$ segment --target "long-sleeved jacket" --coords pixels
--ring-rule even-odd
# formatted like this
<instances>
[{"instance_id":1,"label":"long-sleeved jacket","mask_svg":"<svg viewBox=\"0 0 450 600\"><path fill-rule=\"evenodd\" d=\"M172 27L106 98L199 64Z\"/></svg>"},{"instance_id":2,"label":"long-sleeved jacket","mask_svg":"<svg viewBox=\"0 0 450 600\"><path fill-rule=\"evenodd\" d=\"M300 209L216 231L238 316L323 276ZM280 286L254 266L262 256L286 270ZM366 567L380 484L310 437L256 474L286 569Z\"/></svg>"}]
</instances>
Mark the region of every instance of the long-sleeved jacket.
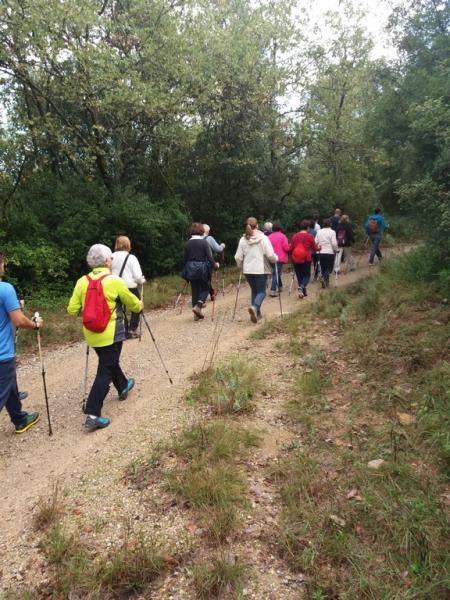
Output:
<instances>
[{"instance_id":1,"label":"long-sleeved jacket","mask_svg":"<svg viewBox=\"0 0 450 600\"><path fill-rule=\"evenodd\" d=\"M268 237L278 258L278 262L283 263L288 263L289 242L285 234L280 231L269 233Z\"/></svg>"},{"instance_id":2,"label":"long-sleeved jacket","mask_svg":"<svg viewBox=\"0 0 450 600\"><path fill-rule=\"evenodd\" d=\"M274 251L270 241L260 230L256 229L251 237L248 240L245 236L241 237L235 257L238 268L242 270L244 274L266 274L268 275L272 273L272 268L271 264L277 262L278 258Z\"/></svg>"},{"instance_id":3,"label":"long-sleeved jacket","mask_svg":"<svg viewBox=\"0 0 450 600\"><path fill-rule=\"evenodd\" d=\"M145 277L144 277L138 260L136 256L128 253L127 251L117 251L112 254L113 262L111 271L113 275L119 275L127 255L128 259L126 263L121 277L125 282L129 289L134 289L140 284L145 283Z\"/></svg>"},{"instance_id":4,"label":"long-sleeved jacket","mask_svg":"<svg viewBox=\"0 0 450 600\"><path fill-rule=\"evenodd\" d=\"M320 247L320 254L332 254L336 253L339 249L337 243L336 232L329 227L323 227L317 234L315 240L316 244Z\"/></svg>"},{"instance_id":5,"label":"long-sleeved jacket","mask_svg":"<svg viewBox=\"0 0 450 600\"><path fill-rule=\"evenodd\" d=\"M132 312L139 313L141 308L140 301L135 295L131 293L122 279L113 275L109 275L102 280L102 284L105 296L111 311L111 317L105 330L100 333L95 333L83 327L83 333L87 344L91 347L102 347L111 345L116 342L125 341L125 330L123 320L123 314L122 303ZM83 276L77 281L67 308L68 314L72 316L81 316L85 300L88 283L87 277ZM109 269L105 267L94 268L89 275L92 279L97 279L106 273L109 273Z\"/></svg>"}]
</instances>

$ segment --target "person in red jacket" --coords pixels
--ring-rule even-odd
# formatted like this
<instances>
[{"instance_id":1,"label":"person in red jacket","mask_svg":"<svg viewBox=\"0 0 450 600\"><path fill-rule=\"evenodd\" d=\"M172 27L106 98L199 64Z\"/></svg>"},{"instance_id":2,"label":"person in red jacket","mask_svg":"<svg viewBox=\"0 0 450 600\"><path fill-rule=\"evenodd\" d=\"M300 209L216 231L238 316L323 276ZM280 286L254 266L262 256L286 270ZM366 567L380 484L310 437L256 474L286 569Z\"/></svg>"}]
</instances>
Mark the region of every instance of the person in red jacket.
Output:
<instances>
[{"instance_id":1,"label":"person in red jacket","mask_svg":"<svg viewBox=\"0 0 450 600\"><path fill-rule=\"evenodd\" d=\"M308 233L309 220L303 219L300 225L300 229L292 238L290 246L290 250L293 263L298 282L298 290L299 298L307 297L307 288L310 278L312 255L313 252L317 252L320 248L315 242L313 234Z\"/></svg>"}]
</instances>

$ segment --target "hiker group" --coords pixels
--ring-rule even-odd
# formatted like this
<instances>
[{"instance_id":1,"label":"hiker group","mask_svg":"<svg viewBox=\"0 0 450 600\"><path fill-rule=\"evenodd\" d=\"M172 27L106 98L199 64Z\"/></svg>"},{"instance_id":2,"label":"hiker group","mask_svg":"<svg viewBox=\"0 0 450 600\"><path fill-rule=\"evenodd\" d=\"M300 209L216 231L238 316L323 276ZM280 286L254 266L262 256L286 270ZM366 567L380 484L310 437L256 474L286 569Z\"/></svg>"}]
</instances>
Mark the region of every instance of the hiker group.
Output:
<instances>
[{"instance_id":1,"label":"hiker group","mask_svg":"<svg viewBox=\"0 0 450 600\"><path fill-rule=\"evenodd\" d=\"M94 244L88 251L86 260L91 271L77 281L67 308L69 315L82 318L84 336L87 346L85 380L86 389L89 348L93 349L98 357L97 372L89 394L85 393L83 404L86 428L90 430L105 428L111 421L102 415L103 404L112 383L120 400L125 400L135 384L134 379L124 375L119 361L125 339L141 338L142 321L147 328L168 378L172 382L143 310L143 285L145 281L138 259L131 252L131 242L127 236L118 236L114 253L104 244ZM262 232L255 217L248 217L234 257L240 272L233 319L243 274L252 293L248 310L252 322L257 323L262 317L261 309L266 293L267 282L270 278L270 295L276 297L283 289L282 274L290 255L297 280L298 295L301 300L308 295L307 287L311 278L320 279L323 287L328 287L331 272L339 273L345 264L345 272L355 269L352 248L355 237L349 218L337 208L334 215L319 224L319 216L302 220L298 230L289 242L279 223L265 222ZM40 342L40 331L44 324L38 313L30 320L23 312L24 304L19 299L13 286L3 281L6 259L0 253L0 410L5 406L17 434L23 433L39 421L40 413L23 411L22 403L28 394L17 389L15 333L19 328L36 329L50 434L52 433L48 403L45 374ZM191 287L194 320L202 321L208 296L214 302L219 289L213 286L213 274L222 266L214 259L214 254L220 254L222 262L225 244L217 242L210 234L210 226L196 222L191 225L191 236L185 246L182 276ZM379 208L366 221L365 229L371 244L369 266L373 266L375 255L381 262L380 240L387 226Z\"/></svg>"},{"instance_id":2,"label":"hiker group","mask_svg":"<svg viewBox=\"0 0 450 600\"><path fill-rule=\"evenodd\" d=\"M290 243L279 222L265 222L261 232L257 219L251 216L246 220L244 233L240 239L234 259L239 270L245 276L251 291L251 298L248 310L252 322L257 323L262 317L261 307L266 295L267 285L269 277L271 281L269 296L278 297L283 287L282 274L290 255L297 281L298 297L302 299L308 296L307 287L312 277L320 281L323 288L329 287L331 274L346 273L355 269L355 263L352 248L356 238L350 219L337 208L332 217L324 219L321 226L319 215L303 219L299 225L299 229L292 237ZM220 264L214 259L214 252L223 254L225 244L219 244L210 234L210 227L197 222L191 225L191 239L186 243L182 276L191 285L192 295L192 310L196 321L204 319L204 311L208 296L214 302L217 292L211 284L213 271L220 269ZM373 266L375 256L381 261L380 243L382 234L388 227L383 218L381 209L377 208L368 218L364 227L368 237L372 244L369 259L369 266ZM241 277L236 291L239 293Z\"/></svg>"}]
</instances>

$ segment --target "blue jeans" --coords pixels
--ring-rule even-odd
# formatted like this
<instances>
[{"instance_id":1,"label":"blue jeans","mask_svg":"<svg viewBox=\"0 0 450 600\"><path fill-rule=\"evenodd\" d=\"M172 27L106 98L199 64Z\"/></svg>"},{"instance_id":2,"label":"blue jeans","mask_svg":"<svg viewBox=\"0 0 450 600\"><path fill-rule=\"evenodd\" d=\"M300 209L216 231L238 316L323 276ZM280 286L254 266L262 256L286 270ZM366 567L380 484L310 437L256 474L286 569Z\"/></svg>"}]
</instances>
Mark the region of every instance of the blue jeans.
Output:
<instances>
[{"instance_id":1,"label":"blue jeans","mask_svg":"<svg viewBox=\"0 0 450 600\"><path fill-rule=\"evenodd\" d=\"M15 426L21 425L27 416L27 412L23 411L21 403L19 398L16 377L16 371L15 358L8 360L0 363L0 410L6 407L6 409L9 414L11 420Z\"/></svg>"},{"instance_id":2,"label":"blue jeans","mask_svg":"<svg viewBox=\"0 0 450 600\"><path fill-rule=\"evenodd\" d=\"M373 265L375 255L380 259L382 259L382 255L380 250L379 248L381 240L381 234L377 233L379 234L370 234L369 237L372 243L372 246L369 259L369 263Z\"/></svg>"},{"instance_id":3,"label":"blue jeans","mask_svg":"<svg viewBox=\"0 0 450 600\"><path fill-rule=\"evenodd\" d=\"M299 288L305 289L310 280L311 266L311 262L300 263L294 264L294 267L298 282Z\"/></svg>"},{"instance_id":4,"label":"blue jeans","mask_svg":"<svg viewBox=\"0 0 450 600\"><path fill-rule=\"evenodd\" d=\"M272 276L271 291L277 291L281 289L282 287L282 281L281 276L283 268L284 263L278 262L277 261L276 266L274 263L272 270ZM278 282L277 279L277 269L278 271Z\"/></svg>"},{"instance_id":5,"label":"blue jeans","mask_svg":"<svg viewBox=\"0 0 450 600\"><path fill-rule=\"evenodd\" d=\"M257 314L260 314L262 304L266 294L266 275L252 274L246 274L245 276L250 286L251 290L251 304L256 308Z\"/></svg>"}]
</instances>

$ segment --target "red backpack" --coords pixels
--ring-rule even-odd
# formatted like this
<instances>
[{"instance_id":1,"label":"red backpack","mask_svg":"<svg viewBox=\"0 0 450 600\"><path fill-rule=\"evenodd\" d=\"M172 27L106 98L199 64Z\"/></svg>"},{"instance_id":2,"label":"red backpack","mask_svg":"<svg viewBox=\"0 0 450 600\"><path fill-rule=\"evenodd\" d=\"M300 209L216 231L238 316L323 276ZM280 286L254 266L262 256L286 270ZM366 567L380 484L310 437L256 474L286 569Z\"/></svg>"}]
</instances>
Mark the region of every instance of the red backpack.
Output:
<instances>
[{"instance_id":1,"label":"red backpack","mask_svg":"<svg viewBox=\"0 0 450 600\"><path fill-rule=\"evenodd\" d=\"M99 333L103 332L106 328L111 317L112 312L109 306L101 283L103 279L109 275L108 273L96 279L92 279L89 275L86 276L88 280L88 287L86 293L82 314L82 321L85 328L92 332Z\"/></svg>"},{"instance_id":2,"label":"red backpack","mask_svg":"<svg viewBox=\"0 0 450 600\"><path fill-rule=\"evenodd\" d=\"M307 262L309 259L309 255L307 250L303 244L299 243L300 244L296 245L292 253L292 259L295 264Z\"/></svg>"}]
</instances>

